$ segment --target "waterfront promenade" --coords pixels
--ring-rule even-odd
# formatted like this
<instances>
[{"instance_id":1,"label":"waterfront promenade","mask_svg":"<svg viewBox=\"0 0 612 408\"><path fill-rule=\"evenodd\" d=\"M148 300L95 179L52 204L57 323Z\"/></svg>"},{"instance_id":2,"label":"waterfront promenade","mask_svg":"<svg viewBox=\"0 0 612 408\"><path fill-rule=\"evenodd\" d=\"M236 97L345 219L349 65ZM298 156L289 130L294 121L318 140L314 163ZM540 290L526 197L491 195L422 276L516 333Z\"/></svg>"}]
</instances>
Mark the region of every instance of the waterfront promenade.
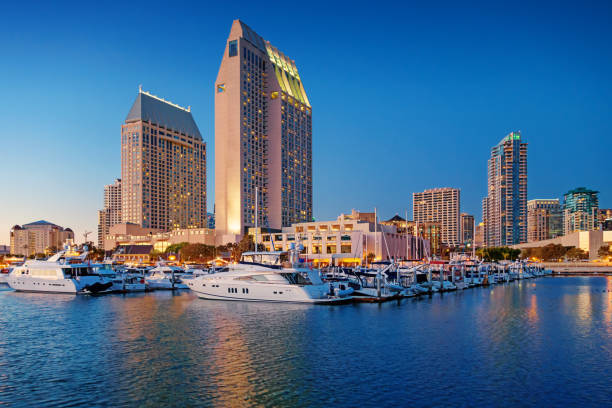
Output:
<instances>
[{"instance_id":1,"label":"waterfront promenade","mask_svg":"<svg viewBox=\"0 0 612 408\"><path fill-rule=\"evenodd\" d=\"M598 262L544 262L540 264L546 269L551 269L555 274L564 275L570 275L574 274L581 275L592 275L590 276L605 275L607 276L612 275L612 263Z\"/></svg>"}]
</instances>

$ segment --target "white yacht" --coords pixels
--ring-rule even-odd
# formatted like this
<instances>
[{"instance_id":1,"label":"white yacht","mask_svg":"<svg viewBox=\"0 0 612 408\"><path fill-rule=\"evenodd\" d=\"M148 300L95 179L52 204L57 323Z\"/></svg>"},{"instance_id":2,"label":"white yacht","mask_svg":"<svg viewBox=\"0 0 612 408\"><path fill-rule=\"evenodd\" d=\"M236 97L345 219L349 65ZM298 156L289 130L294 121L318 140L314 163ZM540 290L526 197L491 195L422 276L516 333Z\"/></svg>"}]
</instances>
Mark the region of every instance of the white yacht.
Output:
<instances>
[{"instance_id":1,"label":"white yacht","mask_svg":"<svg viewBox=\"0 0 612 408\"><path fill-rule=\"evenodd\" d=\"M14 268L7 278L7 282L10 287L18 291L37 292L74 293L96 293L106 291L112 286L112 282L96 273L92 267L84 263L87 252L75 258L65 258L65 251L62 251L45 261L31 260L27 261L22 265ZM69 263L76 260L81 263Z\"/></svg>"},{"instance_id":2,"label":"white yacht","mask_svg":"<svg viewBox=\"0 0 612 408\"><path fill-rule=\"evenodd\" d=\"M111 288L113 292L127 293L128 292L143 292L147 290L147 285L144 276L138 274L127 272L119 273L112 281L113 284Z\"/></svg>"},{"instance_id":3,"label":"white yacht","mask_svg":"<svg viewBox=\"0 0 612 408\"><path fill-rule=\"evenodd\" d=\"M342 297L338 295L335 287L322 281L318 270L302 267L295 262L287 262L290 255L286 252L247 252L242 255L240 263L229 266L227 271L203 275L186 280L186 284L198 297L206 299L241 301L259 301L325 304L336 303L351 300L350 296Z\"/></svg>"},{"instance_id":4,"label":"white yacht","mask_svg":"<svg viewBox=\"0 0 612 408\"><path fill-rule=\"evenodd\" d=\"M159 263L156 267L148 271L148 273L145 279L146 283L150 289L187 289L188 287L181 280L182 275L183 277L184 272L181 268L173 266L169 266L162 263Z\"/></svg>"}]
</instances>

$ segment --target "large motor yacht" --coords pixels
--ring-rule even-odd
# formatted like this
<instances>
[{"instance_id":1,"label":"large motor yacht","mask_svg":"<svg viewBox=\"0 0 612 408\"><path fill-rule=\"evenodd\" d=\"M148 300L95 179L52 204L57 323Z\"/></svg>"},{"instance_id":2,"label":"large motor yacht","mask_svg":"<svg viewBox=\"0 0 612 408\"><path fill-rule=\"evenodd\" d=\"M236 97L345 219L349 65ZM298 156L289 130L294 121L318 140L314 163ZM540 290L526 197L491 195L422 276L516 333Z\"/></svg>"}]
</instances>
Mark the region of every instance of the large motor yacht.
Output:
<instances>
[{"instance_id":1,"label":"large motor yacht","mask_svg":"<svg viewBox=\"0 0 612 408\"><path fill-rule=\"evenodd\" d=\"M278 252L245 252L238 264L228 266L227 271L198 276L185 281L188 286L199 298L219 300L284 302L326 304L342 302L351 299L348 293L341 293L331 284L323 283L318 270L313 270L289 259L297 257L297 253Z\"/></svg>"},{"instance_id":2,"label":"large motor yacht","mask_svg":"<svg viewBox=\"0 0 612 408\"><path fill-rule=\"evenodd\" d=\"M108 290L113 285L110 280L97 274L91 266L84 263L87 252L85 252L78 257L70 258L65 256L66 251L62 251L45 261L33 260L26 261L23 265L14 268L7 278L7 282L10 287L18 291L37 292L74 293L96 293Z\"/></svg>"}]
</instances>

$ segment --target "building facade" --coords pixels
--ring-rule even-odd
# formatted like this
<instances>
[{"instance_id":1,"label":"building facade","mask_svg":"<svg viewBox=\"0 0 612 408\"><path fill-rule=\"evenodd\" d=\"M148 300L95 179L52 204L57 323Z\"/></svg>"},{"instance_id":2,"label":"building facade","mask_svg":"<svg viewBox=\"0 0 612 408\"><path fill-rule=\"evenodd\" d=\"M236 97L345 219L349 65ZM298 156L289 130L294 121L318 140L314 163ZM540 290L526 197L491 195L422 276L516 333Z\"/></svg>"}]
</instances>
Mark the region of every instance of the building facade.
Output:
<instances>
[{"instance_id":1,"label":"building facade","mask_svg":"<svg viewBox=\"0 0 612 408\"><path fill-rule=\"evenodd\" d=\"M485 227L483 222L482 222L475 226L474 237L474 247L476 248L480 248L484 247L485 237L484 239L485 233Z\"/></svg>"},{"instance_id":2,"label":"building facade","mask_svg":"<svg viewBox=\"0 0 612 408\"><path fill-rule=\"evenodd\" d=\"M199 243L209 245L215 245L215 231L207 228L198 228L176 229L168 231L146 228L140 226L135 224L123 223L114 225L110 228L109 233L105 238L104 247L104 251L110 251L120 246L139 245L151 245L154 250L164 252L168 246L185 242L191 244Z\"/></svg>"},{"instance_id":3,"label":"building facade","mask_svg":"<svg viewBox=\"0 0 612 408\"><path fill-rule=\"evenodd\" d=\"M374 260L405 259L415 259L417 247L429 247L428 241L398 231L395 226L371 222L373 213L361 213L354 210L349 214L342 214L334 221L324 221L297 223L289 227L283 227L280 231L257 234L257 242L262 243L267 251L286 251L292 247L302 245L304 249L303 257L317 265L357 265L364 264L368 255L373 254Z\"/></svg>"},{"instance_id":4,"label":"building facade","mask_svg":"<svg viewBox=\"0 0 612 408\"><path fill-rule=\"evenodd\" d=\"M239 20L235 20L232 25L215 84L215 205L216 227L221 243L232 241L255 225L255 217L258 216L257 226L279 229L293 224L312 220L312 109L294 61L289 58Z\"/></svg>"},{"instance_id":5,"label":"building facade","mask_svg":"<svg viewBox=\"0 0 612 408\"><path fill-rule=\"evenodd\" d=\"M612 221L612 209L603 209L599 208L597 214L598 212L597 221L598 225L598 229L602 229L601 230L605 229L606 223L608 221Z\"/></svg>"},{"instance_id":6,"label":"building facade","mask_svg":"<svg viewBox=\"0 0 612 408\"><path fill-rule=\"evenodd\" d=\"M474 237L475 221L474 216L466 213L460 213L460 232L461 244L467 246L471 246L474 242Z\"/></svg>"},{"instance_id":7,"label":"building facade","mask_svg":"<svg viewBox=\"0 0 612 408\"><path fill-rule=\"evenodd\" d=\"M109 233L109 228L114 225L122 222L121 210L122 206L122 194L121 179L116 179L115 182L104 187L104 205L102 209L98 211L98 237L97 244L99 248L103 248L104 236Z\"/></svg>"},{"instance_id":8,"label":"building facade","mask_svg":"<svg viewBox=\"0 0 612 408\"><path fill-rule=\"evenodd\" d=\"M512 132L501 140L491 151L491 156L488 162L488 194L483 201L483 218L485 225L485 246L505 246L527 242L527 143L523 142L520 132Z\"/></svg>"},{"instance_id":9,"label":"building facade","mask_svg":"<svg viewBox=\"0 0 612 408\"><path fill-rule=\"evenodd\" d=\"M62 249L66 242L74 240L74 232L69 228L64 228L46 221L42 220L20 226L16 225L10 230L10 250L13 255L23 255L28 256L41 253L54 252Z\"/></svg>"},{"instance_id":10,"label":"building facade","mask_svg":"<svg viewBox=\"0 0 612 408\"><path fill-rule=\"evenodd\" d=\"M191 113L191 108L184 108L139 89L137 97L121 129L122 161L122 222L134 223L146 228L163 229L203 227L207 225L206 208L206 146Z\"/></svg>"},{"instance_id":11,"label":"building facade","mask_svg":"<svg viewBox=\"0 0 612 408\"><path fill-rule=\"evenodd\" d=\"M453 188L438 188L426 190L423 192L413 193L413 218L415 222L423 223L428 222L437 222L441 223L441 241L448 246L457 246L461 243L460 232L460 190Z\"/></svg>"},{"instance_id":12,"label":"building facade","mask_svg":"<svg viewBox=\"0 0 612 408\"><path fill-rule=\"evenodd\" d=\"M564 194L563 217L563 224L564 236L575 231L588 231L598 229L598 192L584 187L579 187Z\"/></svg>"},{"instance_id":13,"label":"building facade","mask_svg":"<svg viewBox=\"0 0 612 408\"><path fill-rule=\"evenodd\" d=\"M562 211L559 199L535 199L528 201L527 205L528 217L528 242L534 242L554 238L563 235Z\"/></svg>"}]
</instances>

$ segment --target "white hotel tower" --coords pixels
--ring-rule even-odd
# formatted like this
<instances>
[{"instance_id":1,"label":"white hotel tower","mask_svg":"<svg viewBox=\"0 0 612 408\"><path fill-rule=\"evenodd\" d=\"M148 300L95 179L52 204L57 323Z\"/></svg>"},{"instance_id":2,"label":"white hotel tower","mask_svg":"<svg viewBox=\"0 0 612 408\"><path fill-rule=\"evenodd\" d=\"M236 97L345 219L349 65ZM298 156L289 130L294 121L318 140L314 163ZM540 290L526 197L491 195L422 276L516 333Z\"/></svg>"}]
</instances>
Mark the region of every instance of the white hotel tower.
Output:
<instances>
[{"instance_id":1,"label":"white hotel tower","mask_svg":"<svg viewBox=\"0 0 612 408\"><path fill-rule=\"evenodd\" d=\"M312 110L295 63L241 21L234 20L226 45L215 85L215 191L216 225L218 240L221 244L233 240L255 225L256 209L256 189L258 189L258 226L279 229L294 223L312 221Z\"/></svg>"}]
</instances>

